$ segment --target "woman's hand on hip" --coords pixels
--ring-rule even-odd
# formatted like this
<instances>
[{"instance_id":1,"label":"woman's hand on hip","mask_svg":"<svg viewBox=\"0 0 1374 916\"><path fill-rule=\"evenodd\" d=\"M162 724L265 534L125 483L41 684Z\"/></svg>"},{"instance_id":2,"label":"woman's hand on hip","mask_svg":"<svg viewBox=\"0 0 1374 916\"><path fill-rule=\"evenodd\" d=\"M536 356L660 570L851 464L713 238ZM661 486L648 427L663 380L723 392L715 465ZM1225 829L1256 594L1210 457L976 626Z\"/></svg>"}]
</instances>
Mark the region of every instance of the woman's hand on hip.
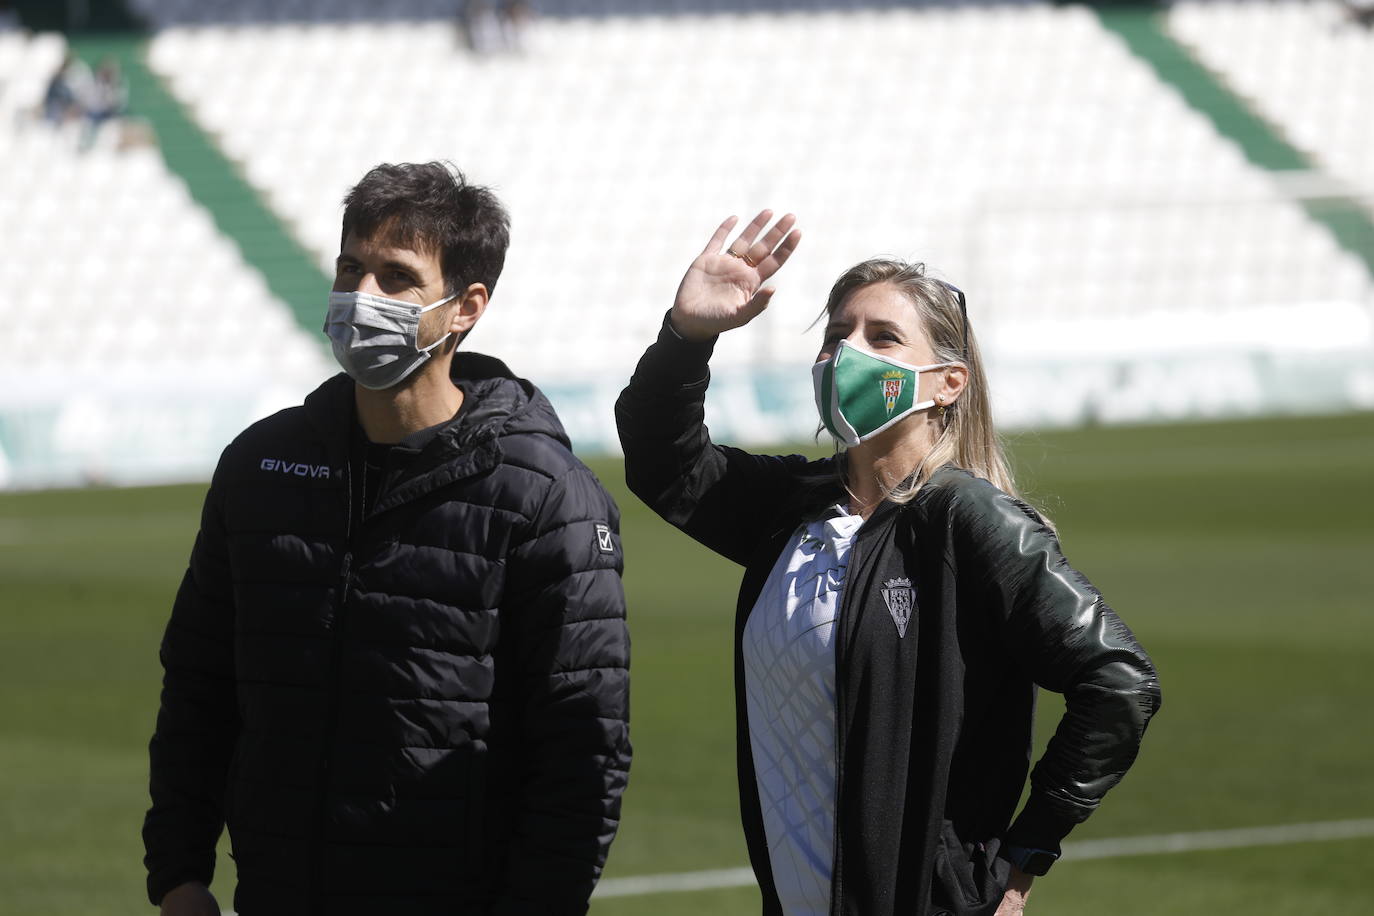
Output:
<instances>
[{"instance_id":1,"label":"woman's hand on hip","mask_svg":"<svg viewBox=\"0 0 1374 916\"><path fill-rule=\"evenodd\" d=\"M221 916L221 911L217 901L205 885L197 881L191 881L182 884L167 892L162 899L160 906L160 916Z\"/></svg>"},{"instance_id":2,"label":"woman's hand on hip","mask_svg":"<svg viewBox=\"0 0 1374 916\"><path fill-rule=\"evenodd\" d=\"M1007 888L1001 903L994 916L1020 916L1024 911L1033 878L1013 866Z\"/></svg>"},{"instance_id":3,"label":"woman's hand on hip","mask_svg":"<svg viewBox=\"0 0 1374 916\"><path fill-rule=\"evenodd\" d=\"M765 232L773 212L765 209L757 215L728 247L724 243L738 220L733 215L719 226L702 252L691 264L678 289L670 320L675 331L687 340L705 341L725 331L745 325L765 309L775 290L763 285L788 259L800 241L801 233L793 228L797 218L787 213Z\"/></svg>"}]
</instances>

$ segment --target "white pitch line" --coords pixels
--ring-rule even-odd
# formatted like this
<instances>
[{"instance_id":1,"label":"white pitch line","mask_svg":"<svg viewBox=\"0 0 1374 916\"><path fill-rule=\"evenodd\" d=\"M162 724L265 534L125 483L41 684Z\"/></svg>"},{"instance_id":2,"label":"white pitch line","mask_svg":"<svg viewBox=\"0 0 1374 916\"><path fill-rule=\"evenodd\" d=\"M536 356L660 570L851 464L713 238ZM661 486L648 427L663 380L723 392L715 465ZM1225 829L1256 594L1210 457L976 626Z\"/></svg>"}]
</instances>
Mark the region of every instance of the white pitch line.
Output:
<instances>
[{"instance_id":1,"label":"white pitch line","mask_svg":"<svg viewBox=\"0 0 1374 916\"><path fill-rule=\"evenodd\" d=\"M1153 835L1064 843L1063 850L1065 862L1123 857L1244 848L1374 837L1374 818L1364 819ZM755 879L751 868L726 869L613 878L601 881L593 894L594 898L618 897L754 886Z\"/></svg>"},{"instance_id":2,"label":"white pitch line","mask_svg":"<svg viewBox=\"0 0 1374 916\"><path fill-rule=\"evenodd\" d=\"M602 880L595 889L593 897L615 897L753 886L756 880L751 867L737 868L616 878Z\"/></svg>"},{"instance_id":3,"label":"white pitch line","mask_svg":"<svg viewBox=\"0 0 1374 916\"><path fill-rule=\"evenodd\" d=\"M1163 834L1065 843L1063 847L1065 862L1148 855L1246 848L1374 837L1374 818L1183 833ZM593 894L594 898L622 897L754 886L755 879L751 868L723 869L614 878L601 881ZM224 916L234 916L233 911L224 911Z\"/></svg>"},{"instance_id":4,"label":"white pitch line","mask_svg":"<svg viewBox=\"0 0 1374 916\"><path fill-rule=\"evenodd\" d=\"M1351 820L1274 826L1084 841L1064 844L1065 860L1080 860L1212 850L1219 850L1360 838L1374 836L1374 819Z\"/></svg>"}]
</instances>

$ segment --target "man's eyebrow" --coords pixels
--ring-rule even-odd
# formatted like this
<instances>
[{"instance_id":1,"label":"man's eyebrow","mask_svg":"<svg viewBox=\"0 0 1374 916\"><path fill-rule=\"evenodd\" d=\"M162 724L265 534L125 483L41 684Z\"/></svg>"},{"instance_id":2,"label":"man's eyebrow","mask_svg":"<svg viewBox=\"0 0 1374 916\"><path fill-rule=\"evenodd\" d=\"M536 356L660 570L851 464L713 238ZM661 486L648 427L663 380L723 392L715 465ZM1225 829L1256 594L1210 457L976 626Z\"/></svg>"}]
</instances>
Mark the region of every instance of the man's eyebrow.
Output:
<instances>
[{"instance_id":1,"label":"man's eyebrow","mask_svg":"<svg viewBox=\"0 0 1374 916\"><path fill-rule=\"evenodd\" d=\"M382 261L381 268L389 270L400 270L413 275L418 275L421 269L416 265L406 261L393 258ZM362 265L362 260L350 254L344 253L337 256L335 261L336 265Z\"/></svg>"}]
</instances>

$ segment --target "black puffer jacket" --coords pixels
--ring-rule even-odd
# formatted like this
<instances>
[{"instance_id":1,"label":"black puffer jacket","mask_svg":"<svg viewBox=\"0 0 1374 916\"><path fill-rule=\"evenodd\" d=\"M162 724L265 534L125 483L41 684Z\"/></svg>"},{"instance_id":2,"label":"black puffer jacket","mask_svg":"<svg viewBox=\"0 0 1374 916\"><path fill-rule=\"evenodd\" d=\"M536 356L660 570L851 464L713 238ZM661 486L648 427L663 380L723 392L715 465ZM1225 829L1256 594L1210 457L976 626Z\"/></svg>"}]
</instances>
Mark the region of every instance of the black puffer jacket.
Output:
<instances>
[{"instance_id":1,"label":"black puffer jacket","mask_svg":"<svg viewBox=\"0 0 1374 916\"><path fill-rule=\"evenodd\" d=\"M463 408L400 474L387 479L362 524L352 523L361 476L349 470L354 384L341 374L322 385L299 406L251 426L225 450L206 499L201 529L163 641L164 688L151 754L151 807L144 828L151 900L188 879L211 880L216 839L227 822L239 875L234 908L242 914L583 914L615 831L628 771L628 662L617 508L590 471L571 454L566 436L544 395L490 358L460 353L453 374L466 396Z\"/></svg>"}]
</instances>

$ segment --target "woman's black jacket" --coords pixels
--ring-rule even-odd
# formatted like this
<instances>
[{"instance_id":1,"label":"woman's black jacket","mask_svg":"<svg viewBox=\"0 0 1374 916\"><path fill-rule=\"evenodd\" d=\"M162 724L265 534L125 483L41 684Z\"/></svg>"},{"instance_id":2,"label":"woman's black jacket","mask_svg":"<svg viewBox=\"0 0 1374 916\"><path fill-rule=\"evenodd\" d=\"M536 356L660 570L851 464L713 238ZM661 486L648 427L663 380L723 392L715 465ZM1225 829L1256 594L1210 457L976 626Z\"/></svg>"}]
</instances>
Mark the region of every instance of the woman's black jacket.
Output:
<instances>
[{"instance_id":1,"label":"woman's black jacket","mask_svg":"<svg viewBox=\"0 0 1374 916\"><path fill-rule=\"evenodd\" d=\"M234 909L243 914L504 914L583 914L615 831L628 769L628 653L617 508L591 472L573 456L558 419L542 394L492 359L462 352L454 359L454 380L465 393L464 408L367 501L351 454L354 384L343 374L326 382L298 406L254 424L225 449L206 499L199 535L162 644L164 686L151 753L151 807L144 828L151 900L188 879L210 882L221 825L228 823L239 878Z\"/></svg>"},{"instance_id":2,"label":"woman's black jacket","mask_svg":"<svg viewBox=\"0 0 1374 916\"><path fill-rule=\"evenodd\" d=\"M948 467L936 473L911 504L884 503L860 530L851 556L836 642L838 788L831 916L904 916L993 914L1011 869L997 851L1005 844L1058 852L1061 839L1090 814L1133 761L1148 720L1161 703L1156 671L1134 636L1087 580L1066 563L1053 533L1028 506L963 471ZM830 459L759 456L712 444L702 418L711 345L681 341L666 324L616 405L630 488L671 523L715 551L745 566L735 628L738 764L742 819L766 914L781 914L768 859L746 721L741 643L745 620L789 535L808 516L844 498ZM1027 804L1013 820L1029 766L1035 684L1065 695L1067 711L1034 772ZM901 633L902 589L913 599L910 622Z\"/></svg>"}]
</instances>

